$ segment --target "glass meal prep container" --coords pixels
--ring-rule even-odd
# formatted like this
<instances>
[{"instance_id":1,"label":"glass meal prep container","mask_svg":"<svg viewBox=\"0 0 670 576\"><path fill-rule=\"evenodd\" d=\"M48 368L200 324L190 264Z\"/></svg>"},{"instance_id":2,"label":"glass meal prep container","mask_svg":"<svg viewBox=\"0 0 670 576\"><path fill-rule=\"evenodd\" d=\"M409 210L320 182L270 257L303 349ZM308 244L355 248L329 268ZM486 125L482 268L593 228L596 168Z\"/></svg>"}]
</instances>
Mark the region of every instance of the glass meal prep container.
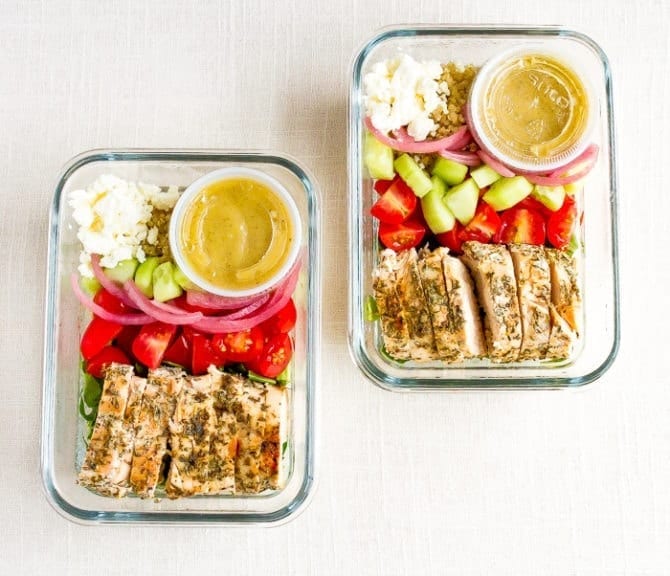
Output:
<instances>
[{"instance_id":1,"label":"glass meal prep container","mask_svg":"<svg viewBox=\"0 0 670 576\"><path fill-rule=\"evenodd\" d=\"M292 158L273 153L226 151L101 150L83 153L70 161L64 168L56 185L50 216L43 377L43 402L41 452L42 479L46 496L55 509L67 518L81 523L151 523L261 525L282 523L306 507L314 488L316 459L318 337L320 328L320 286L319 193L314 178ZM297 310L297 322L293 333L294 353L289 391L288 439L282 450L287 473L283 489L250 495L197 496L171 500L166 497L144 500L131 495L121 498L103 497L77 484L76 478L85 454L86 424L78 410L80 390L79 339L90 317L75 297L69 279L77 269L81 245L76 236L77 230L67 198L69 191L88 187L99 175L110 174L129 181L150 183L163 187L178 186L181 190L206 173L225 167L249 168L266 173L282 184L294 200L301 219L302 270L293 297Z\"/></svg>"},{"instance_id":2,"label":"glass meal prep container","mask_svg":"<svg viewBox=\"0 0 670 576\"><path fill-rule=\"evenodd\" d=\"M377 385L392 391L494 388L503 389L530 389L578 387L598 379L613 362L619 346L616 197L616 173L610 68L605 54L595 42L581 33L556 27L527 28L519 27L426 26L384 28L366 43L354 59L350 77L348 162L349 172L349 245L351 262L349 292L349 345L354 360L363 373ZM378 240L378 221L369 214L377 196L363 158L363 147L366 129L363 79L376 63L406 54L418 61L435 60L443 64L450 62L479 67L496 55L525 46L559 55L569 62L575 62L589 84L596 110L592 138L600 147L598 159L585 184L582 207L584 216L580 229L579 261L584 314L582 335L572 356L563 362L528 361L497 365L489 360L467 360L452 364L435 361L424 363L395 361L385 353L378 321L366 320L366 301L373 293L373 272L383 247Z\"/></svg>"}]
</instances>

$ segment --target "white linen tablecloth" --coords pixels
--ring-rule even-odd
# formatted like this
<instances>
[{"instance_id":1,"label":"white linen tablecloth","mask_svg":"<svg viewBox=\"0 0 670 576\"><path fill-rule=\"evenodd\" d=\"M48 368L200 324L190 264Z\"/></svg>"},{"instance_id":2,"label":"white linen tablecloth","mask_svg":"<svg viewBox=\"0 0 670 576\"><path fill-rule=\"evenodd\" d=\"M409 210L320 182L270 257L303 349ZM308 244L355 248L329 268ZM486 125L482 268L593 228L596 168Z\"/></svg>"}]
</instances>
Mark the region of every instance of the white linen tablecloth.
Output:
<instances>
[{"instance_id":1,"label":"white linen tablecloth","mask_svg":"<svg viewBox=\"0 0 670 576\"><path fill-rule=\"evenodd\" d=\"M668 287L670 283L669 85L670 5L663 0L640 0L636 2L504 0L457 1L397 0L172 2L4 0L0 1L0 244L2 251L0 302L0 574L287 574L364 575L435 574L510 576L660 576L670 574L670 412ZM273 148L296 156L312 170L323 189L323 271L322 406L319 485L311 506L293 522L271 529L128 527L84 527L66 521L49 506L41 491L39 471L41 356L48 208L58 170L70 157L93 147ZM562 24L584 30L603 46L612 63L618 136L622 340L618 360L599 382L579 392L495 392L401 395L384 392L367 381L353 364L347 348L346 119L349 67L356 49L380 26L409 22Z\"/></svg>"}]
</instances>

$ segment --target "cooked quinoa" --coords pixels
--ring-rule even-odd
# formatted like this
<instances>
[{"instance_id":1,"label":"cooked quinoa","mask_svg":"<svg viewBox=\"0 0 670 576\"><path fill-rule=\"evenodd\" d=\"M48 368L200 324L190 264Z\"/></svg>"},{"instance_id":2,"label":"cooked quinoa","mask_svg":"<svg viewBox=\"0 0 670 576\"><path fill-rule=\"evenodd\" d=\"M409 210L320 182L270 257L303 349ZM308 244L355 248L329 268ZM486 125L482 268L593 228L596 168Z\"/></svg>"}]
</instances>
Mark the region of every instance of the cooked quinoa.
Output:
<instances>
[{"instance_id":1,"label":"cooked quinoa","mask_svg":"<svg viewBox=\"0 0 670 576\"><path fill-rule=\"evenodd\" d=\"M169 244L169 222L172 209L163 210L154 208L150 219L147 224L148 230L147 239L141 244L146 256L158 256L162 259L170 259L171 255Z\"/></svg>"}]
</instances>

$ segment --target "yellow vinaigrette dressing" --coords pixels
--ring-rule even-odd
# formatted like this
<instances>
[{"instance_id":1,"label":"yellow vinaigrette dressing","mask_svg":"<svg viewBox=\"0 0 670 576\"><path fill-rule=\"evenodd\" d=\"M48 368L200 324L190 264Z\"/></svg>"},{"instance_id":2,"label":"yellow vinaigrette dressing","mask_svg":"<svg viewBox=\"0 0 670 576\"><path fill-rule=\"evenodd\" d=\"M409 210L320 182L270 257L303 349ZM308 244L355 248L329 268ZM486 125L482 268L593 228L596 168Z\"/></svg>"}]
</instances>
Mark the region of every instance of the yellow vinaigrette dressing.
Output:
<instances>
[{"instance_id":1,"label":"yellow vinaigrette dressing","mask_svg":"<svg viewBox=\"0 0 670 576\"><path fill-rule=\"evenodd\" d=\"M511 160L531 165L541 165L546 162L559 163L570 156L581 143L588 124L589 108L589 99L582 81L571 69L550 56L538 54L529 54L513 58L501 63L492 77L480 101L481 128L492 148Z\"/></svg>"},{"instance_id":2,"label":"yellow vinaigrette dressing","mask_svg":"<svg viewBox=\"0 0 670 576\"><path fill-rule=\"evenodd\" d=\"M202 190L193 200L185 210L179 234L184 257L194 272L214 286L228 290L247 290L263 284L277 274L288 258L294 232L286 205L268 186L249 178L231 178L213 183Z\"/></svg>"}]
</instances>

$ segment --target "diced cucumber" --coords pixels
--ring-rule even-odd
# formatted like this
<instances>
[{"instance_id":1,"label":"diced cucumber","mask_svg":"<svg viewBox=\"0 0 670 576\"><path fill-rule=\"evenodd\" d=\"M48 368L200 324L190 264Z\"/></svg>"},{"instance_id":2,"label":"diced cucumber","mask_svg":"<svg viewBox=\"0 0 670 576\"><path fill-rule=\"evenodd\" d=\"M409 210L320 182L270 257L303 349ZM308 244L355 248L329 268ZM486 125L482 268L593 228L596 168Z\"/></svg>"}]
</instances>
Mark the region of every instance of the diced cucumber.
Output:
<instances>
[{"instance_id":1,"label":"diced cucumber","mask_svg":"<svg viewBox=\"0 0 670 576\"><path fill-rule=\"evenodd\" d=\"M393 179L395 173L393 165L394 157L392 149L379 141L369 132L365 133L363 156L364 162L372 178L388 180Z\"/></svg>"},{"instance_id":2,"label":"diced cucumber","mask_svg":"<svg viewBox=\"0 0 670 576\"><path fill-rule=\"evenodd\" d=\"M527 179L522 176L517 176L509 178L503 177L493 183L482 199L490 205L494 210L499 211L509 208L513 206L528 196L533 191L533 186Z\"/></svg>"},{"instance_id":3,"label":"diced cucumber","mask_svg":"<svg viewBox=\"0 0 670 576\"><path fill-rule=\"evenodd\" d=\"M501 175L486 164L483 164L478 167L470 171L470 176L476 183L480 189L489 186L501 178Z\"/></svg>"},{"instance_id":4,"label":"diced cucumber","mask_svg":"<svg viewBox=\"0 0 670 576\"><path fill-rule=\"evenodd\" d=\"M468 179L448 190L444 199L446 204L459 222L466 226L474 216L479 198L479 189L473 178Z\"/></svg>"},{"instance_id":5,"label":"diced cucumber","mask_svg":"<svg viewBox=\"0 0 670 576\"><path fill-rule=\"evenodd\" d=\"M101 286L98 280L94 277L81 277L80 285L86 294L93 296L100 290Z\"/></svg>"},{"instance_id":6,"label":"diced cucumber","mask_svg":"<svg viewBox=\"0 0 670 576\"><path fill-rule=\"evenodd\" d=\"M432 175L440 177L447 185L452 186L459 184L464 181L468 171L468 166L446 158L438 157L434 164L432 171Z\"/></svg>"},{"instance_id":7,"label":"diced cucumber","mask_svg":"<svg viewBox=\"0 0 670 576\"><path fill-rule=\"evenodd\" d=\"M173 272L174 278L178 285L184 290L197 290L198 288L194 283L190 281L181 269L175 264L173 266Z\"/></svg>"},{"instance_id":8,"label":"diced cucumber","mask_svg":"<svg viewBox=\"0 0 670 576\"><path fill-rule=\"evenodd\" d=\"M547 186L535 185L533 190L530 195L552 211L557 211L563 204L565 197L565 190L563 186L559 186L551 187Z\"/></svg>"},{"instance_id":9,"label":"diced cucumber","mask_svg":"<svg viewBox=\"0 0 670 576\"><path fill-rule=\"evenodd\" d=\"M160 262L158 257L148 257L144 262L140 264L135 272L134 281L143 294L149 298L153 298L153 273L159 264Z\"/></svg>"},{"instance_id":10,"label":"diced cucumber","mask_svg":"<svg viewBox=\"0 0 670 576\"><path fill-rule=\"evenodd\" d=\"M152 275L153 285L153 298L161 303L179 296L183 293L182 287L175 281L173 270L173 266L171 262L164 262L155 268Z\"/></svg>"},{"instance_id":11,"label":"diced cucumber","mask_svg":"<svg viewBox=\"0 0 670 576\"><path fill-rule=\"evenodd\" d=\"M571 183L564 185L564 189L565 193L572 196L578 193L583 189L584 183L584 178Z\"/></svg>"},{"instance_id":12,"label":"diced cucumber","mask_svg":"<svg viewBox=\"0 0 670 576\"><path fill-rule=\"evenodd\" d=\"M135 258L128 259L119 261L114 268L106 268L104 271L109 278L119 283L123 283L130 279L134 279L134 275L139 263Z\"/></svg>"},{"instance_id":13,"label":"diced cucumber","mask_svg":"<svg viewBox=\"0 0 670 576\"><path fill-rule=\"evenodd\" d=\"M455 224L455 218L451 211L448 207L444 200L447 191L446 186L442 180L437 176L433 176L431 180L431 190L421 198L421 206L424 217L431 231L435 234L439 234L451 230Z\"/></svg>"},{"instance_id":14,"label":"diced cucumber","mask_svg":"<svg viewBox=\"0 0 670 576\"><path fill-rule=\"evenodd\" d=\"M409 154L403 154L394 161L394 166L397 172L403 180L413 191L417 197L421 198L427 194L432 188L431 180L427 173L419 166Z\"/></svg>"}]
</instances>

